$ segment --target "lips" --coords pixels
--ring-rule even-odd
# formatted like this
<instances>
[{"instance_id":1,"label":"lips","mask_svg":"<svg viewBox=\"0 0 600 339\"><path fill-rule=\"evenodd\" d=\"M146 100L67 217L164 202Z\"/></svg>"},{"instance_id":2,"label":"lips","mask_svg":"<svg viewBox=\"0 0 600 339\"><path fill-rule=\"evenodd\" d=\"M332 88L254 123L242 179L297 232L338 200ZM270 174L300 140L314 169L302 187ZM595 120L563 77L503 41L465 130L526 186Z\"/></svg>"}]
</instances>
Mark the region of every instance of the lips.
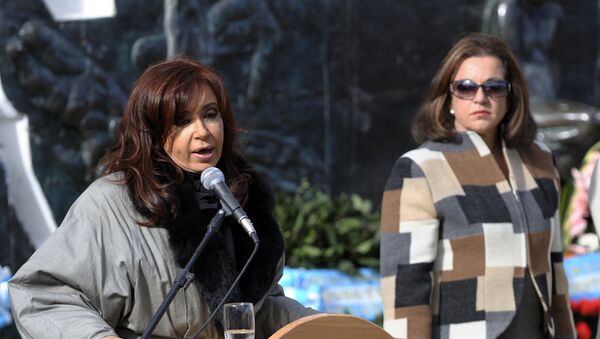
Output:
<instances>
[{"instance_id":1,"label":"lips","mask_svg":"<svg viewBox=\"0 0 600 339\"><path fill-rule=\"evenodd\" d=\"M199 148L193 151L192 153L201 154L211 154L214 149L214 147L202 147L204 148Z\"/></svg>"},{"instance_id":2,"label":"lips","mask_svg":"<svg viewBox=\"0 0 600 339\"><path fill-rule=\"evenodd\" d=\"M195 157L205 161L210 159L214 153L215 148L213 147L201 147L192 151L192 155Z\"/></svg>"},{"instance_id":3,"label":"lips","mask_svg":"<svg viewBox=\"0 0 600 339\"><path fill-rule=\"evenodd\" d=\"M487 111L481 110L483 111L476 111L471 113L470 115L477 116L481 116L490 115L490 113L491 112Z\"/></svg>"}]
</instances>

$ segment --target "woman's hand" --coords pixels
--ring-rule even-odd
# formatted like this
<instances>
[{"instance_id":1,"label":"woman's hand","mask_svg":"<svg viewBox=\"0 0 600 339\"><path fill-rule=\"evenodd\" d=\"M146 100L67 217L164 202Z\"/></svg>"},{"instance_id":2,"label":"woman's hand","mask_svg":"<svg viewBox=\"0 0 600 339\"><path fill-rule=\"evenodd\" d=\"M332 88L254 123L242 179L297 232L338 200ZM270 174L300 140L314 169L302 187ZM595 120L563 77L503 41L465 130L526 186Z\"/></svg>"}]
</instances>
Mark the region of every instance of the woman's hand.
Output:
<instances>
[{"instance_id":1,"label":"woman's hand","mask_svg":"<svg viewBox=\"0 0 600 339\"><path fill-rule=\"evenodd\" d=\"M120 337L114 336L107 336L105 337L101 338L103 339L121 339Z\"/></svg>"}]
</instances>

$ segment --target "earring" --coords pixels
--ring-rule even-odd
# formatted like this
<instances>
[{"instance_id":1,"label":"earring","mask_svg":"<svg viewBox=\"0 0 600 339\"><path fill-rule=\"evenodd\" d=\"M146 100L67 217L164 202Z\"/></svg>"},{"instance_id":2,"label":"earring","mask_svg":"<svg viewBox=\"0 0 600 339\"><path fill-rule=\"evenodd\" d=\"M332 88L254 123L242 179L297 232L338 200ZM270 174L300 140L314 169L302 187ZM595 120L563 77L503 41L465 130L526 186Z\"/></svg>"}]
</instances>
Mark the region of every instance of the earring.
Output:
<instances>
[{"instance_id":1,"label":"earring","mask_svg":"<svg viewBox=\"0 0 600 339\"><path fill-rule=\"evenodd\" d=\"M455 115L455 113L454 109L450 109L450 111L449 111L451 115Z\"/></svg>"}]
</instances>

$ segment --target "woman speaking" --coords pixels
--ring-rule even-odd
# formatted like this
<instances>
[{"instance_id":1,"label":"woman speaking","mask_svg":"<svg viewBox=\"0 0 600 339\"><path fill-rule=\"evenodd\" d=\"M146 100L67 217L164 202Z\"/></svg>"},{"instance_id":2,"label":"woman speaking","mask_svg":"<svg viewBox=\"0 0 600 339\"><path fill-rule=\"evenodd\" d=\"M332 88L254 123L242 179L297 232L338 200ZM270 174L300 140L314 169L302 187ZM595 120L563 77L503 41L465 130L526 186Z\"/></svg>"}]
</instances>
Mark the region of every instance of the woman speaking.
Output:
<instances>
[{"instance_id":1,"label":"woman speaking","mask_svg":"<svg viewBox=\"0 0 600 339\"><path fill-rule=\"evenodd\" d=\"M187 59L178 58L154 65L145 71L135 85L124 110L119 141L108 153L103 164L105 175L91 184L72 206L61 225L19 270L10 282L10 294L17 327L24 338L139 338L171 288L180 269L187 263L206 232L208 224L219 208L217 198L200 184L200 174L209 167L217 167L224 173L229 187L254 224L260 243L256 256L227 301L253 302L256 314L256 338L265 338L287 323L315 312L284 296L278 281L282 274L284 247L282 235L272 213L274 199L266 184L236 151L236 126L228 97L222 81L211 69ZM199 338L222 338L222 312L216 309L253 250L253 242L235 220L226 218L219 232L213 236L191 271L196 275L193 283L179 291L152 334L152 338L191 338L213 312L217 311L215 318Z\"/></svg>"}]
</instances>

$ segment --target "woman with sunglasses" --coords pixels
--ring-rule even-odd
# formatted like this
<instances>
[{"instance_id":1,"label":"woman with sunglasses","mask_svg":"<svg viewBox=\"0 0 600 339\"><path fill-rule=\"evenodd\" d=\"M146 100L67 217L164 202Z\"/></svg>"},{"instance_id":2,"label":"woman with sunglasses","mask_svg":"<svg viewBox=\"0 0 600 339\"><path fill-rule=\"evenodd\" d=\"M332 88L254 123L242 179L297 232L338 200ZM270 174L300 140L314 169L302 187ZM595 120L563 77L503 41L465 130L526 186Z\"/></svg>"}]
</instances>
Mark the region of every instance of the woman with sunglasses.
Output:
<instances>
[{"instance_id":1,"label":"woman with sunglasses","mask_svg":"<svg viewBox=\"0 0 600 339\"><path fill-rule=\"evenodd\" d=\"M393 168L383 195L381 225L381 284L384 309L384 328L396 338L545 338L549 337L574 338L574 328L563 267L558 214L559 179L550 150L535 139L536 127L529 110L527 90L523 75L509 46L499 38L481 33L467 35L456 42L443 61L431 84L428 94L413 123L413 137L422 146L401 156Z\"/></svg>"}]
</instances>

